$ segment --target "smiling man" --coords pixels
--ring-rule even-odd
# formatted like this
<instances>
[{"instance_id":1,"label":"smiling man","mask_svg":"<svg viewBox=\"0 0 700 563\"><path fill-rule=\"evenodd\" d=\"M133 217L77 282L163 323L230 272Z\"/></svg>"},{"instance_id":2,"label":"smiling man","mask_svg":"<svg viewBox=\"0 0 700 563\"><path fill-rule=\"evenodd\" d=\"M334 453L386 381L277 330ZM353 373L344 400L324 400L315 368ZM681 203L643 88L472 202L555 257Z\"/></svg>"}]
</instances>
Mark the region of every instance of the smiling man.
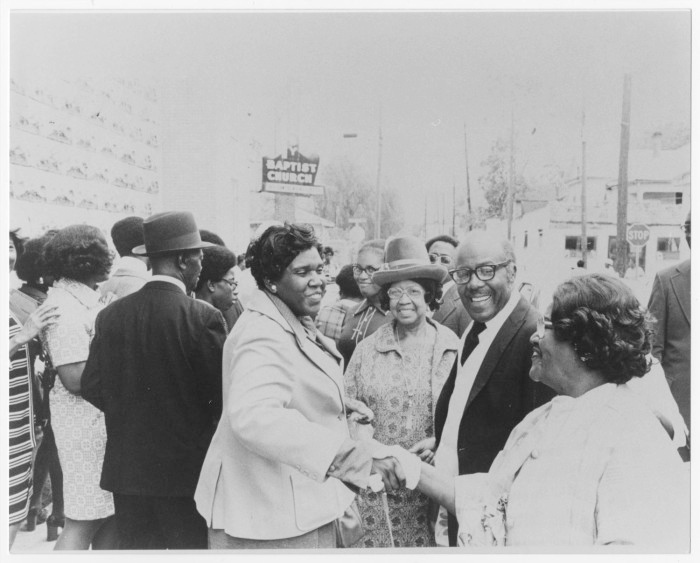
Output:
<instances>
[{"instance_id":1,"label":"smiling man","mask_svg":"<svg viewBox=\"0 0 700 563\"><path fill-rule=\"evenodd\" d=\"M503 447L511 431L530 411L551 399L552 391L529 378L532 350L529 339L536 330L538 313L514 288L517 269L515 256L510 243L483 231L470 231L458 248L455 266L449 273L457 285L461 302L473 320L461 340L460 352L436 404L435 427L438 446L435 459L436 469L449 476L487 472L497 454ZM457 521L441 506L436 527L437 545L457 545Z\"/></svg>"}]
</instances>

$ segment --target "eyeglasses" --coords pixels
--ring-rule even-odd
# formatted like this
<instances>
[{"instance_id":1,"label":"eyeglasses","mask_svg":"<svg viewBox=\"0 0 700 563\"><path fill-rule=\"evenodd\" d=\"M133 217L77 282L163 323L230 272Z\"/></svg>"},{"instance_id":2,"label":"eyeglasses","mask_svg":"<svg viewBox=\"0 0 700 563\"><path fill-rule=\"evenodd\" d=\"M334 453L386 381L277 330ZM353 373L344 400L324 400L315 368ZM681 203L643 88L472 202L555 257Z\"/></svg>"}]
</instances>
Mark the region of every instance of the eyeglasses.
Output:
<instances>
[{"instance_id":1,"label":"eyeglasses","mask_svg":"<svg viewBox=\"0 0 700 563\"><path fill-rule=\"evenodd\" d=\"M353 264L353 271L354 275L359 276L363 274L361 273L365 273L370 277L380 269L371 266L363 267L358 264Z\"/></svg>"},{"instance_id":2,"label":"eyeglasses","mask_svg":"<svg viewBox=\"0 0 700 563\"><path fill-rule=\"evenodd\" d=\"M232 288L230 289L234 289L237 287L238 283L237 281L224 278L223 277L221 281L227 282L226 283Z\"/></svg>"},{"instance_id":3,"label":"eyeglasses","mask_svg":"<svg viewBox=\"0 0 700 563\"><path fill-rule=\"evenodd\" d=\"M544 338L546 329L553 329L553 324L550 319L545 318L547 317L540 316L537 320L536 330L536 334L539 340L540 339Z\"/></svg>"},{"instance_id":4,"label":"eyeglasses","mask_svg":"<svg viewBox=\"0 0 700 563\"><path fill-rule=\"evenodd\" d=\"M477 278L482 281L489 281L493 279L497 270L509 264L512 260L508 260L499 264L478 266L476 269L464 268L455 269L448 272L456 284L462 285L467 283L470 281L472 274L476 274Z\"/></svg>"},{"instance_id":5,"label":"eyeglasses","mask_svg":"<svg viewBox=\"0 0 700 563\"><path fill-rule=\"evenodd\" d=\"M406 289L398 288L390 288L387 292L388 297L392 300L397 300L401 299L404 294L408 296L412 300L417 300L424 296L424 291L418 288L410 288Z\"/></svg>"},{"instance_id":6,"label":"eyeglasses","mask_svg":"<svg viewBox=\"0 0 700 563\"><path fill-rule=\"evenodd\" d=\"M430 253L429 256L430 262L434 264L435 263L439 262L444 265L450 265L452 262L452 256L448 255L434 253Z\"/></svg>"}]
</instances>

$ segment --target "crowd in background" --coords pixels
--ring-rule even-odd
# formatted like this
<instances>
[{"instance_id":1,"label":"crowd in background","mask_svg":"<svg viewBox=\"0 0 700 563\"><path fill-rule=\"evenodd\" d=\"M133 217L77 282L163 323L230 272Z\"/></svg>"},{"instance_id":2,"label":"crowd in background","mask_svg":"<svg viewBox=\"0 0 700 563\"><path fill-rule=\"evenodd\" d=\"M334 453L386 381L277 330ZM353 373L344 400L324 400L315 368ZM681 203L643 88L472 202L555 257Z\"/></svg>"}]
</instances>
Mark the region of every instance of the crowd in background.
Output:
<instances>
[{"instance_id":1,"label":"crowd in background","mask_svg":"<svg viewBox=\"0 0 700 563\"><path fill-rule=\"evenodd\" d=\"M216 233L198 228L190 212L164 212L147 218L129 217L114 224L109 237L90 225L71 225L27 240L10 230L10 269L19 281L10 293L10 545L20 528L30 531L43 522L56 549L240 549L361 547L538 546L636 544L686 551L689 510L686 463L690 458L690 261L656 274L648 311L615 272L588 273L581 264L550 298L517 281L517 258L509 242L481 231L423 239L403 235L363 243L351 263L340 265L307 225L273 223L256 232L245 253L237 256ZM690 217L686 218L686 240L690 245ZM326 298L333 285L338 299Z\"/></svg>"}]
</instances>

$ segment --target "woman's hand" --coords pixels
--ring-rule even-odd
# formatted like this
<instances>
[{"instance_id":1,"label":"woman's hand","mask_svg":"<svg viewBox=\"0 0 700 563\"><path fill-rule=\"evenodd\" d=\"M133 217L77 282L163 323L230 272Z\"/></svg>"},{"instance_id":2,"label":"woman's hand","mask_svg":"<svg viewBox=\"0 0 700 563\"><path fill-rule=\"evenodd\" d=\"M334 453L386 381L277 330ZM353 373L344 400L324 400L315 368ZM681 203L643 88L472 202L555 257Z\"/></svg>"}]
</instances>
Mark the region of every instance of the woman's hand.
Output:
<instances>
[{"instance_id":1,"label":"woman's hand","mask_svg":"<svg viewBox=\"0 0 700 563\"><path fill-rule=\"evenodd\" d=\"M348 420L363 424L370 424L374 418L374 414L372 410L360 400L349 398L345 399L346 410L350 413L348 416Z\"/></svg>"},{"instance_id":2,"label":"woman's hand","mask_svg":"<svg viewBox=\"0 0 700 563\"><path fill-rule=\"evenodd\" d=\"M28 343L40 333L45 328L55 324L59 316L56 305L45 304L36 309L27 319L22 328L14 337L10 339L10 359L15 354L20 347Z\"/></svg>"},{"instance_id":3,"label":"woman's hand","mask_svg":"<svg viewBox=\"0 0 700 563\"><path fill-rule=\"evenodd\" d=\"M432 464L434 459L434 454L436 446L436 437L430 437L419 441L408 450L411 453L418 455L421 460L429 464Z\"/></svg>"}]
</instances>

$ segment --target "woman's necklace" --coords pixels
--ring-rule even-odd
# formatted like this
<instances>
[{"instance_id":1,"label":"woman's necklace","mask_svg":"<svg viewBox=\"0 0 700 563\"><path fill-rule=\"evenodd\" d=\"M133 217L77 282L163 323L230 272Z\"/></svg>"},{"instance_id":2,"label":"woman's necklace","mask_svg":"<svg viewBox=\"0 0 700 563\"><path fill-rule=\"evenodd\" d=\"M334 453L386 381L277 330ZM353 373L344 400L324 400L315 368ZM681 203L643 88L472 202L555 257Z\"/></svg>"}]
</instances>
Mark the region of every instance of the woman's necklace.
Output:
<instances>
[{"instance_id":1,"label":"woman's necklace","mask_svg":"<svg viewBox=\"0 0 700 563\"><path fill-rule=\"evenodd\" d=\"M408 405L411 409L414 405L414 397L421 381L420 366L415 370L412 385L409 382L408 371L406 366L405 355L401 346L398 334L398 322L394 327L394 335L396 344L401 360L401 376L405 386L408 398ZM425 337L427 333L428 325L424 324L422 328L421 333L417 336L417 340L424 344L425 341Z\"/></svg>"}]
</instances>

